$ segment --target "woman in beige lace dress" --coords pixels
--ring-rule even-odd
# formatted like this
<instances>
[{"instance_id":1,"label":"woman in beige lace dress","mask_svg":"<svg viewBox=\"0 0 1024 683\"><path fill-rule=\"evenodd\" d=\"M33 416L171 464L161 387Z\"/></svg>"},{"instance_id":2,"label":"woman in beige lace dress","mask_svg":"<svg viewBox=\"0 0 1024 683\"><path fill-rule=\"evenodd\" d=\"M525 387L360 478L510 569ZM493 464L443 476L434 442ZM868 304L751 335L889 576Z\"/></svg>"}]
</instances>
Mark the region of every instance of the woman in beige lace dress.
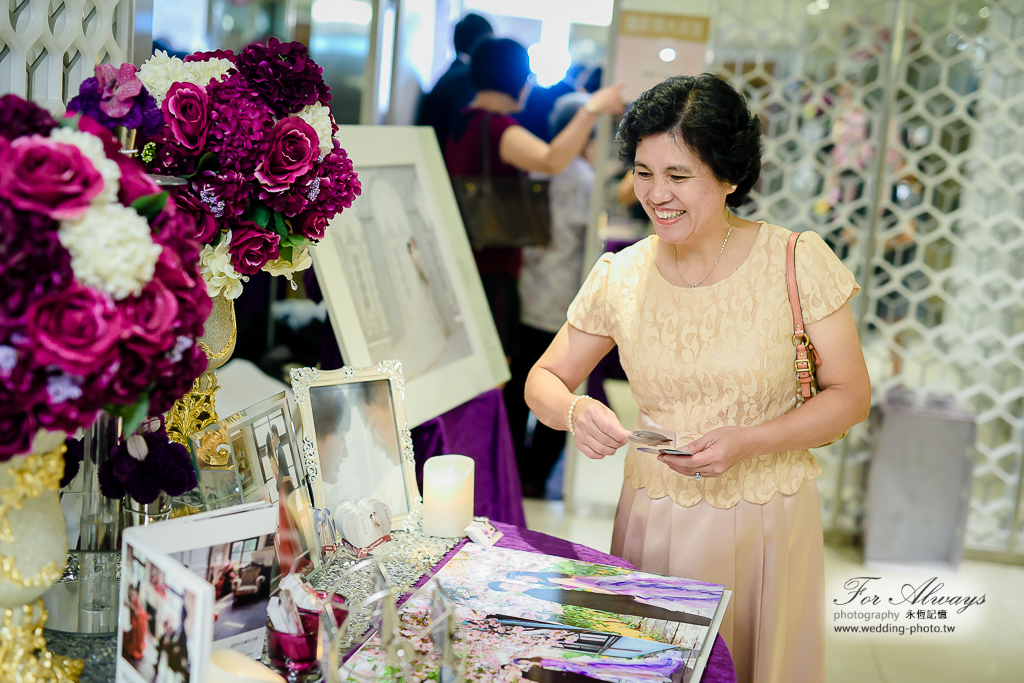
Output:
<instances>
[{"instance_id":1,"label":"woman in beige lace dress","mask_svg":"<svg viewBox=\"0 0 1024 683\"><path fill-rule=\"evenodd\" d=\"M628 442L629 433L606 405L572 394L606 353L616 346L641 413L636 428L654 430L670 436L675 447L692 455L660 456L629 449L611 549L641 569L722 584L734 593L721 632L734 657L739 683L823 682L825 613L822 524L815 478L821 470L808 449L828 442L868 416L870 385L848 300L859 290L853 276L815 232L803 234L796 250L797 277L806 331L823 360L817 371L820 392L798 408L792 321L785 275L787 230L767 223L742 220L729 211L741 203L761 172L760 123L737 92L721 80L707 74L697 77L675 77L642 94L627 113L619 129L621 156L633 168L635 192L654 224L656 234L598 262L570 308L567 323L529 375L526 400L545 425L573 431L576 445L589 458L606 458Z\"/></svg>"}]
</instances>

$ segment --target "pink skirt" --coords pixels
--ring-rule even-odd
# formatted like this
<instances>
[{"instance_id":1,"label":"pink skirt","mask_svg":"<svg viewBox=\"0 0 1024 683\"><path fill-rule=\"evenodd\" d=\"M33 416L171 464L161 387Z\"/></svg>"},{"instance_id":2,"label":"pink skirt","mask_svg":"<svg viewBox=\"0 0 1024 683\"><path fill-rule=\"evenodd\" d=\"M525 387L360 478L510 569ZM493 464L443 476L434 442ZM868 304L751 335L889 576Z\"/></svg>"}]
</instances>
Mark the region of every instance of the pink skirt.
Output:
<instances>
[{"instance_id":1,"label":"pink skirt","mask_svg":"<svg viewBox=\"0 0 1024 683\"><path fill-rule=\"evenodd\" d=\"M692 507L682 507L668 497L653 499L624 482L615 520L611 551L646 572L684 577L723 585L733 592L720 632L732 655L739 683L823 683L825 676L825 621L823 535L817 483L808 479L794 495L775 494L768 503L760 505L742 501L732 508L718 509L703 501Z\"/></svg>"}]
</instances>

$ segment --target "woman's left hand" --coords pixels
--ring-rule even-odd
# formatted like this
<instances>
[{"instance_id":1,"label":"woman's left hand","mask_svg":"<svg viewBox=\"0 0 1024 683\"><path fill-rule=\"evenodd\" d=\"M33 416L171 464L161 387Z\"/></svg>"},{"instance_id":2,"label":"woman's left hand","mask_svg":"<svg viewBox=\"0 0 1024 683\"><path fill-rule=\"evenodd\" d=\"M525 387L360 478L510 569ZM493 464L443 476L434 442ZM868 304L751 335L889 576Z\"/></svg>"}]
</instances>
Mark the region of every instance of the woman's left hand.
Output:
<instances>
[{"instance_id":1,"label":"woman's left hand","mask_svg":"<svg viewBox=\"0 0 1024 683\"><path fill-rule=\"evenodd\" d=\"M699 472L702 477L718 477L740 462L756 455L751 428L730 426L713 430L680 449L693 454L684 456L660 455L657 459L684 476L692 476Z\"/></svg>"}]
</instances>

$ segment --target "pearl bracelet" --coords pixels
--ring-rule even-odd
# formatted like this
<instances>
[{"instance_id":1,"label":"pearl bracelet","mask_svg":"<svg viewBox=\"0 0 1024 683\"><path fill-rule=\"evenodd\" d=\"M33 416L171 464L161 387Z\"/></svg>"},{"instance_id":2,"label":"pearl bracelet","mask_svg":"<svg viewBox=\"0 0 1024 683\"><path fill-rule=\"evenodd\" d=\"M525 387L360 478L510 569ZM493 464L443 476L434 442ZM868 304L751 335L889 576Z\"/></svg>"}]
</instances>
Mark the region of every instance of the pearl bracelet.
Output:
<instances>
[{"instance_id":1,"label":"pearl bracelet","mask_svg":"<svg viewBox=\"0 0 1024 683\"><path fill-rule=\"evenodd\" d=\"M580 395L575 398L568 409L567 422L569 435L575 435L575 431L573 423L573 413L578 402L583 399L588 399L592 397L585 395Z\"/></svg>"}]
</instances>

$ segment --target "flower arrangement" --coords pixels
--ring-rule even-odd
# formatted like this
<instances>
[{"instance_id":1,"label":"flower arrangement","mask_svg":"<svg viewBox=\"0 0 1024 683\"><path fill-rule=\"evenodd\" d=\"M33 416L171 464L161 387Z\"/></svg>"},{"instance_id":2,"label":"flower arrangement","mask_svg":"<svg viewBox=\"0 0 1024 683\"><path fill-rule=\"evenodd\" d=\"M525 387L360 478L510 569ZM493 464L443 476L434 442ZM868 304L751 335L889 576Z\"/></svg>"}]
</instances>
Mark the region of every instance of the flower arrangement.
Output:
<instances>
[{"instance_id":1,"label":"flower arrangement","mask_svg":"<svg viewBox=\"0 0 1024 683\"><path fill-rule=\"evenodd\" d=\"M139 78L158 103L165 125L161 133L141 137L142 160L152 172L186 178L187 184L175 192L181 210L190 214L196 223L195 237L202 243L201 269L210 295L234 299L241 293L245 279L261 270L288 278L312 264L307 246L323 237L328 221L351 204L362 189L349 157L334 136L338 129L326 103L332 98L317 65L300 42L282 43L271 37L267 45L251 44L238 55L225 51L192 54L183 60L158 52L140 68Z\"/></svg>"},{"instance_id":2,"label":"flower arrangement","mask_svg":"<svg viewBox=\"0 0 1024 683\"><path fill-rule=\"evenodd\" d=\"M106 498L119 499L127 495L140 504L147 505L153 503L162 492L170 496L180 496L198 485L197 477L189 452L184 446L169 439L162 419L152 418L138 432L121 441L112 450L109 457L99 466L98 477L101 492Z\"/></svg>"},{"instance_id":3,"label":"flower arrangement","mask_svg":"<svg viewBox=\"0 0 1024 683\"><path fill-rule=\"evenodd\" d=\"M29 451L38 429L73 432L92 424L101 408L125 418L130 432L147 413L162 413L183 395L206 367L206 355L196 343L213 303L201 284L194 219L154 184L139 163L120 153L120 145L109 130L84 115L56 121L45 110L10 93L0 98L0 347L0 462ZM133 100L145 119L146 104ZM113 86L114 98L129 93Z\"/></svg>"}]
</instances>

